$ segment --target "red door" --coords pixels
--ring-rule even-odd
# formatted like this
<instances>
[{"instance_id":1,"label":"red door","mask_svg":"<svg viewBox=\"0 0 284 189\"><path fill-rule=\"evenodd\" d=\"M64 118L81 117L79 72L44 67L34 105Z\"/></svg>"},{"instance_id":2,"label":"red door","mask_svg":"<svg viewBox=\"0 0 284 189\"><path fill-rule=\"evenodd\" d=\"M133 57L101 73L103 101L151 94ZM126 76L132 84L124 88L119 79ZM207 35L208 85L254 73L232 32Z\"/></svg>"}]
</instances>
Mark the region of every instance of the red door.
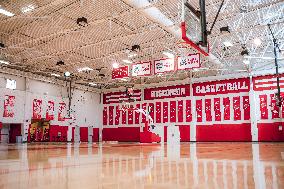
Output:
<instances>
[{"instance_id":1,"label":"red door","mask_svg":"<svg viewBox=\"0 0 284 189\"><path fill-rule=\"evenodd\" d=\"M88 142L88 127L80 127L80 141L83 142Z\"/></svg>"}]
</instances>

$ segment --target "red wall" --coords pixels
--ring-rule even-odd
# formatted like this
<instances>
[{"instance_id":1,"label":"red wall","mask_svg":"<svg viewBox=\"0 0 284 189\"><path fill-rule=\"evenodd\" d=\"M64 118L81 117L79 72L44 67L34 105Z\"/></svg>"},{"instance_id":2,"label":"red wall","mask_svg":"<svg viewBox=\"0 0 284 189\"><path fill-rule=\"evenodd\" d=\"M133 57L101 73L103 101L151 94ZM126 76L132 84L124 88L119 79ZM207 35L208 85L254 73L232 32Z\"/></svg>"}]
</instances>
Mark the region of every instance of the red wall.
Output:
<instances>
[{"instance_id":1,"label":"red wall","mask_svg":"<svg viewBox=\"0 0 284 189\"><path fill-rule=\"evenodd\" d=\"M98 142L99 140L99 128L93 128L93 134L92 141L94 142Z\"/></svg>"},{"instance_id":2,"label":"red wall","mask_svg":"<svg viewBox=\"0 0 284 189\"><path fill-rule=\"evenodd\" d=\"M88 127L80 127L80 141L83 142L88 142Z\"/></svg>"},{"instance_id":3,"label":"red wall","mask_svg":"<svg viewBox=\"0 0 284 189\"><path fill-rule=\"evenodd\" d=\"M183 126L179 126L180 136L181 142L189 142L190 140L190 126L186 125L181 125Z\"/></svg>"},{"instance_id":4,"label":"red wall","mask_svg":"<svg viewBox=\"0 0 284 189\"><path fill-rule=\"evenodd\" d=\"M68 126L62 126L54 125L50 125L49 136L50 134L50 142L67 142L67 138ZM59 138L58 133L61 132L61 136Z\"/></svg>"},{"instance_id":5,"label":"red wall","mask_svg":"<svg viewBox=\"0 0 284 189\"><path fill-rule=\"evenodd\" d=\"M138 127L120 127L118 128L104 128L102 131L102 140L105 141L111 141L128 142L139 142L140 140L140 128Z\"/></svg>"},{"instance_id":6,"label":"red wall","mask_svg":"<svg viewBox=\"0 0 284 189\"><path fill-rule=\"evenodd\" d=\"M274 122L276 123L259 123L258 126L258 137L259 141L284 141L284 133L283 129L284 123ZM279 125L282 125L282 131L279 130Z\"/></svg>"},{"instance_id":7,"label":"red wall","mask_svg":"<svg viewBox=\"0 0 284 189\"><path fill-rule=\"evenodd\" d=\"M196 140L199 141L250 141L252 140L251 133L251 125L250 123L247 123L243 124L229 124L231 125L226 124L210 125L211 126L201 125L197 125L196 134Z\"/></svg>"}]
</instances>

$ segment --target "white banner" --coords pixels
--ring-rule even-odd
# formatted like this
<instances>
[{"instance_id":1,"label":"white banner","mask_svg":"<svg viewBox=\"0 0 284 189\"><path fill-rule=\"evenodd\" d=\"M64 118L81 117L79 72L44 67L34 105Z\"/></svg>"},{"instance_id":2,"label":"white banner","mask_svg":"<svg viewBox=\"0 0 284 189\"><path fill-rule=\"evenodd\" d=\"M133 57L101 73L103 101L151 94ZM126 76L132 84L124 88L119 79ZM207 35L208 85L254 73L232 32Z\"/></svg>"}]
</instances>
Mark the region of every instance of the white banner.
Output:
<instances>
[{"instance_id":1,"label":"white banner","mask_svg":"<svg viewBox=\"0 0 284 189\"><path fill-rule=\"evenodd\" d=\"M151 62L143 62L141 63L133 64L132 67L132 76L147 76L151 75Z\"/></svg>"},{"instance_id":2,"label":"white banner","mask_svg":"<svg viewBox=\"0 0 284 189\"><path fill-rule=\"evenodd\" d=\"M170 59L166 59L156 60L154 62L154 73L156 73L154 74L167 72L174 71L175 67L175 62L173 57L172 59L168 58Z\"/></svg>"},{"instance_id":3,"label":"white banner","mask_svg":"<svg viewBox=\"0 0 284 189\"><path fill-rule=\"evenodd\" d=\"M180 57L178 57L178 70L182 70L195 68L199 68L200 66L200 54L191 54L191 55Z\"/></svg>"}]
</instances>

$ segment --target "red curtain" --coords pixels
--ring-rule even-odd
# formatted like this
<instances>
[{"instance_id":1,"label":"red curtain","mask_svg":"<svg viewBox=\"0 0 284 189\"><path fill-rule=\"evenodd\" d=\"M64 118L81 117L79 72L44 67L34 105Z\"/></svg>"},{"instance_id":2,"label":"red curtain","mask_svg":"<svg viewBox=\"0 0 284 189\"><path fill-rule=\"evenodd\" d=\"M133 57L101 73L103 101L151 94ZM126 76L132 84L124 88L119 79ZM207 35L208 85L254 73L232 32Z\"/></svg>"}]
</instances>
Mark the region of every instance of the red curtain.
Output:
<instances>
[{"instance_id":1,"label":"red curtain","mask_svg":"<svg viewBox=\"0 0 284 189\"><path fill-rule=\"evenodd\" d=\"M224 120L230 120L230 100L228 96L227 98L223 98L224 112Z\"/></svg>"},{"instance_id":2,"label":"red curtain","mask_svg":"<svg viewBox=\"0 0 284 189\"><path fill-rule=\"evenodd\" d=\"M221 121L221 117L220 102L220 98L214 98L214 109L215 117L215 121Z\"/></svg>"},{"instance_id":3,"label":"red curtain","mask_svg":"<svg viewBox=\"0 0 284 189\"><path fill-rule=\"evenodd\" d=\"M170 101L170 122L176 122L176 101Z\"/></svg>"},{"instance_id":4,"label":"red curtain","mask_svg":"<svg viewBox=\"0 0 284 189\"><path fill-rule=\"evenodd\" d=\"M161 102L156 102L156 123L161 123Z\"/></svg>"},{"instance_id":5,"label":"red curtain","mask_svg":"<svg viewBox=\"0 0 284 189\"><path fill-rule=\"evenodd\" d=\"M163 102L163 123L167 123L168 121L168 102Z\"/></svg>"},{"instance_id":6,"label":"red curtain","mask_svg":"<svg viewBox=\"0 0 284 189\"><path fill-rule=\"evenodd\" d=\"M275 94L270 94L271 103L270 108L271 106L272 119L279 118L279 106L278 108Z\"/></svg>"},{"instance_id":7,"label":"red curtain","mask_svg":"<svg viewBox=\"0 0 284 189\"><path fill-rule=\"evenodd\" d=\"M240 97L233 97L233 104L234 116L234 120L241 120L241 116L240 103Z\"/></svg>"},{"instance_id":8,"label":"red curtain","mask_svg":"<svg viewBox=\"0 0 284 189\"><path fill-rule=\"evenodd\" d=\"M197 122L202 122L202 100L196 100L196 108Z\"/></svg>"},{"instance_id":9,"label":"red curtain","mask_svg":"<svg viewBox=\"0 0 284 189\"><path fill-rule=\"evenodd\" d=\"M183 100L179 100L178 103L178 122L183 122Z\"/></svg>"},{"instance_id":10,"label":"red curtain","mask_svg":"<svg viewBox=\"0 0 284 189\"><path fill-rule=\"evenodd\" d=\"M268 119L268 115L267 100L267 95L259 95L260 103L260 109L261 115L261 119Z\"/></svg>"},{"instance_id":11,"label":"red curtain","mask_svg":"<svg viewBox=\"0 0 284 189\"><path fill-rule=\"evenodd\" d=\"M250 107L249 100L249 96L244 96L243 98L243 102L244 116L244 120L250 120Z\"/></svg>"},{"instance_id":12,"label":"red curtain","mask_svg":"<svg viewBox=\"0 0 284 189\"><path fill-rule=\"evenodd\" d=\"M114 110L114 106L109 106L109 125L113 125L113 116Z\"/></svg>"},{"instance_id":13,"label":"red curtain","mask_svg":"<svg viewBox=\"0 0 284 189\"><path fill-rule=\"evenodd\" d=\"M115 125L119 125L120 113L122 111L119 110L119 106L116 106L116 110L115 121Z\"/></svg>"},{"instance_id":14,"label":"red curtain","mask_svg":"<svg viewBox=\"0 0 284 189\"><path fill-rule=\"evenodd\" d=\"M139 112L135 112L135 124L139 124L140 122L140 113ZM136 108L139 109L140 109L140 104L136 104Z\"/></svg>"},{"instance_id":15,"label":"red curtain","mask_svg":"<svg viewBox=\"0 0 284 189\"><path fill-rule=\"evenodd\" d=\"M212 121L211 106L211 99L205 99L205 107L206 121Z\"/></svg>"},{"instance_id":16,"label":"red curtain","mask_svg":"<svg viewBox=\"0 0 284 189\"><path fill-rule=\"evenodd\" d=\"M191 122L192 121L191 106L191 101L190 100L186 100L186 122Z\"/></svg>"},{"instance_id":17,"label":"red curtain","mask_svg":"<svg viewBox=\"0 0 284 189\"><path fill-rule=\"evenodd\" d=\"M103 125L107 125L108 120L107 107L104 107L103 112Z\"/></svg>"}]
</instances>

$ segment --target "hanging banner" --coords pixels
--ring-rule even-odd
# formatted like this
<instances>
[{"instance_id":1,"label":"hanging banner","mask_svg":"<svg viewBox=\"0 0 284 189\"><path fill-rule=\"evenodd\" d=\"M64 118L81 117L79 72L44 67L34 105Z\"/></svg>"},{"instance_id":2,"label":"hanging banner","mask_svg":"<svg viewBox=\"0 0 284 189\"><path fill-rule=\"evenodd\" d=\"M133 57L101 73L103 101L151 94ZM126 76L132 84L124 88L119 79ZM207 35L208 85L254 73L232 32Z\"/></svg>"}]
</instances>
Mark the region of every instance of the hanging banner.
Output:
<instances>
[{"instance_id":1,"label":"hanging banner","mask_svg":"<svg viewBox=\"0 0 284 189\"><path fill-rule=\"evenodd\" d=\"M275 75L270 75L266 76L262 76L254 77L253 80L253 86L255 91L275 90L277 89L277 76ZM280 88L283 88L284 86L284 74L280 74L279 77L279 82Z\"/></svg>"},{"instance_id":2,"label":"hanging banner","mask_svg":"<svg viewBox=\"0 0 284 189\"><path fill-rule=\"evenodd\" d=\"M13 96L5 95L4 104L4 108L3 117L9 117L13 118L14 116L14 112L15 100L15 96Z\"/></svg>"},{"instance_id":3,"label":"hanging banner","mask_svg":"<svg viewBox=\"0 0 284 189\"><path fill-rule=\"evenodd\" d=\"M175 67L175 60L173 57L172 59L168 58L168 59L155 60L154 63L154 72L155 74L169 72L174 71Z\"/></svg>"},{"instance_id":4,"label":"hanging banner","mask_svg":"<svg viewBox=\"0 0 284 189\"><path fill-rule=\"evenodd\" d=\"M103 102L104 104L119 103L121 99L122 100L129 100L129 97L126 92L113 92L109 93L103 94ZM136 101L141 101L141 90L133 90L133 93L130 98Z\"/></svg>"},{"instance_id":5,"label":"hanging banner","mask_svg":"<svg viewBox=\"0 0 284 189\"><path fill-rule=\"evenodd\" d=\"M36 99L34 99L33 102L33 119L41 119L42 117L41 112L42 114L42 100Z\"/></svg>"},{"instance_id":6,"label":"hanging banner","mask_svg":"<svg viewBox=\"0 0 284 189\"><path fill-rule=\"evenodd\" d=\"M200 54L196 53L198 54L191 54L187 56L178 57L177 63L178 61L177 69L180 70L185 70L189 69L198 68L200 67Z\"/></svg>"},{"instance_id":7,"label":"hanging banner","mask_svg":"<svg viewBox=\"0 0 284 189\"><path fill-rule=\"evenodd\" d=\"M55 112L54 102L52 101L48 101L46 113L46 119L49 120L54 120L54 110Z\"/></svg>"},{"instance_id":8,"label":"hanging banner","mask_svg":"<svg viewBox=\"0 0 284 189\"><path fill-rule=\"evenodd\" d=\"M215 95L221 94L236 93L245 92L249 92L250 85L249 84L249 78L239 78L241 79L236 79L217 81L211 82L197 83L193 84L193 95L196 96Z\"/></svg>"},{"instance_id":9,"label":"hanging banner","mask_svg":"<svg viewBox=\"0 0 284 189\"><path fill-rule=\"evenodd\" d=\"M112 71L112 79L120 79L122 78L129 77L129 67L127 66L122 66L124 67L114 68Z\"/></svg>"},{"instance_id":10,"label":"hanging banner","mask_svg":"<svg viewBox=\"0 0 284 189\"><path fill-rule=\"evenodd\" d=\"M190 96L190 86L188 85L175 85L177 86L173 86L154 88L144 89L144 100L165 99L166 98L168 98L183 97Z\"/></svg>"},{"instance_id":11,"label":"hanging banner","mask_svg":"<svg viewBox=\"0 0 284 189\"><path fill-rule=\"evenodd\" d=\"M62 102L63 103L59 103L58 116L58 121L65 121L65 117L66 111L65 113L66 109L66 103Z\"/></svg>"},{"instance_id":12,"label":"hanging banner","mask_svg":"<svg viewBox=\"0 0 284 189\"><path fill-rule=\"evenodd\" d=\"M132 65L132 76L150 76L151 74L151 62L143 62L141 63L137 63Z\"/></svg>"}]
</instances>

